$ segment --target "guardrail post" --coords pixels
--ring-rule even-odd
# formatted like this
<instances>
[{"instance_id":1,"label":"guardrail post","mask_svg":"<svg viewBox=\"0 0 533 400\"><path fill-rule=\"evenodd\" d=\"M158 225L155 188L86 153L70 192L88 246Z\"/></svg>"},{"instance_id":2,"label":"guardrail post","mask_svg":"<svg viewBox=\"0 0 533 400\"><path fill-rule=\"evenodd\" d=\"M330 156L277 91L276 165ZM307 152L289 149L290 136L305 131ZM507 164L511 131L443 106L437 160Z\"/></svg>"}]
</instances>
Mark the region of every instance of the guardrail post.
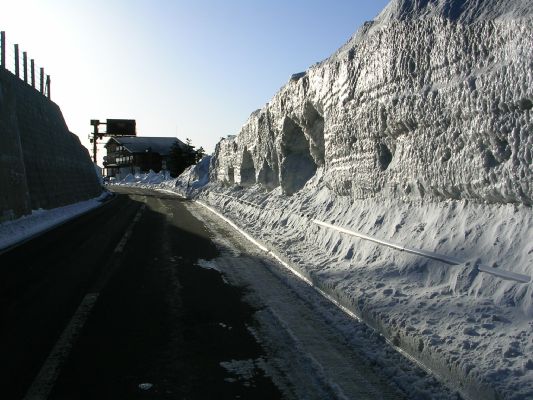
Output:
<instances>
[{"instance_id":1,"label":"guardrail post","mask_svg":"<svg viewBox=\"0 0 533 400\"><path fill-rule=\"evenodd\" d=\"M1 68L5 68L6 49L5 46L5 31L1 31L0 34L0 66Z\"/></svg>"},{"instance_id":2,"label":"guardrail post","mask_svg":"<svg viewBox=\"0 0 533 400\"><path fill-rule=\"evenodd\" d=\"M31 59L30 63L31 65L30 69L31 77L31 84L34 89L35 87L35 66L34 59Z\"/></svg>"},{"instance_id":3,"label":"guardrail post","mask_svg":"<svg viewBox=\"0 0 533 400\"><path fill-rule=\"evenodd\" d=\"M40 70L40 91L44 96L44 68L41 67Z\"/></svg>"},{"instance_id":4,"label":"guardrail post","mask_svg":"<svg viewBox=\"0 0 533 400\"><path fill-rule=\"evenodd\" d=\"M27 52L24 51L23 54L23 74L24 82L27 83L28 83L28 73L27 66L28 68L27 61Z\"/></svg>"},{"instance_id":5,"label":"guardrail post","mask_svg":"<svg viewBox=\"0 0 533 400\"><path fill-rule=\"evenodd\" d=\"M14 48L15 66L15 74L17 78L20 78L19 61L19 46L18 44L14 44Z\"/></svg>"}]
</instances>

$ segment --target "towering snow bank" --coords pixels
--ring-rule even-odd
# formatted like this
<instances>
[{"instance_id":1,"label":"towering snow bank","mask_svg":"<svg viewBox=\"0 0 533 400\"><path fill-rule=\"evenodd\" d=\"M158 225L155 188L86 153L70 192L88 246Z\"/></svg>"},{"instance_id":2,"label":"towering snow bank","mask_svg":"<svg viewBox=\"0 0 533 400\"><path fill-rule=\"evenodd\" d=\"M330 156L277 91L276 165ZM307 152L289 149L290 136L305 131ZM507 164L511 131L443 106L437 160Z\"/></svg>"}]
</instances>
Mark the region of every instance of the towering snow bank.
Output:
<instances>
[{"instance_id":1,"label":"towering snow bank","mask_svg":"<svg viewBox=\"0 0 533 400\"><path fill-rule=\"evenodd\" d=\"M531 276L533 272L533 120L533 0L432 0L394 0L375 20L364 25L339 51L302 74L295 74L263 109L255 111L237 134L218 143L210 170L211 185L199 195L300 268L301 272L405 350L453 382L472 399L533 399L533 285L507 281L479 272L477 263ZM454 267L366 242L311 223L315 219L398 244L433 251L466 261Z\"/></svg>"},{"instance_id":2,"label":"towering snow bank","mask_svg":"<svg viewBox=\"0 0 533 400\"><path fill-rule=\"evenodd\" d=\"M374 197L408 199L427 197L434 199L471 199L482 202L533 204L533 123L531 119L533 104L533 23L532 19L533 1L405 1L392 2L375 22L368 23L344 46L330 58L310 68L305 75L292 78L264 108L253 113L237 137L224 139L216 149L213 178L247 186L257 182L271 188L280 186L287 195L301 189L318 167L325 166L325 174L336 193L362 199Z\"/></svg>"}]
</instances>

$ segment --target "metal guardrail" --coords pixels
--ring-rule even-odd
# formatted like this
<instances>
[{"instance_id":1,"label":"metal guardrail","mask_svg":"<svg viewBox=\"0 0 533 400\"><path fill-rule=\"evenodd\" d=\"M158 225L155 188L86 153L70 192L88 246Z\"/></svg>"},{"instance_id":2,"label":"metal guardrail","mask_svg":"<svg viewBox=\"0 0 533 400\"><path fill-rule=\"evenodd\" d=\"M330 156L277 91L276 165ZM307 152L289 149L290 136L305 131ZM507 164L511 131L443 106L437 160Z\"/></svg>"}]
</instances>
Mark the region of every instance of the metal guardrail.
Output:
<instances>
[{"instance_id":1,"label":"metal guardrail","mask_svg":"<svg viewBox=\"0 0 533 400\"><path fill-rule=\"evenodd\" d=\"M394 249L400 251L443 262L449 265L457 265L464 264L466 261L453 257L421 249L418 249L398 244L344 228L321 221L316 219L312 219L302 214L298 215L319 226L330 229L352 236ZM526 275L491 267L477 263L476 268L481 272L487 273L502 279L515 281L521 283L527 283L531 282L531 277ZM257 204L230 196L222 194L217 195L261 209L268 209Z\"/></svg>"},{"instance_id":2,"label":"metal guardrail","mask_svg":"<svg viewBox=\"0 0 533 400\"><path fill-rule=\"evenodd\" d=\"M51 97L51 81L50 76L44 73L44 68L39 68L39 88L36 87L36 74L35 59L28 59L28 54L24 50L21 54L19 47L19 44L14 44L12 48L7 45L5 31L0 31L0 69L9 71L29 85L36 89L42 94L50 99Z\"/></svg>"}]
</instances>

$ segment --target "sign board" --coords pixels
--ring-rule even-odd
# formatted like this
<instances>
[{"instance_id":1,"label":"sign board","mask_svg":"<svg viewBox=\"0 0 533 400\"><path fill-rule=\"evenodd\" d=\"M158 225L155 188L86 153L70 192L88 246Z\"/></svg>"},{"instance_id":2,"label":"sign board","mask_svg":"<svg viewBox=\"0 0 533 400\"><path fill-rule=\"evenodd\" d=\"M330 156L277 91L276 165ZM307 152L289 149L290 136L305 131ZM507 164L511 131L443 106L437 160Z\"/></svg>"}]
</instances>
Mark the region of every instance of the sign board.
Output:
<instances>
[{"instance_id":1,"label":"sign board","mask_svg":"<svg viewBox=\"0 0 533 400\"><path fill-rule=\"evenodd\" d=\"M136 136L136 120L120 119L107 119L106 123L107 127L106 136Z\"/></svg>"}]
</instances>

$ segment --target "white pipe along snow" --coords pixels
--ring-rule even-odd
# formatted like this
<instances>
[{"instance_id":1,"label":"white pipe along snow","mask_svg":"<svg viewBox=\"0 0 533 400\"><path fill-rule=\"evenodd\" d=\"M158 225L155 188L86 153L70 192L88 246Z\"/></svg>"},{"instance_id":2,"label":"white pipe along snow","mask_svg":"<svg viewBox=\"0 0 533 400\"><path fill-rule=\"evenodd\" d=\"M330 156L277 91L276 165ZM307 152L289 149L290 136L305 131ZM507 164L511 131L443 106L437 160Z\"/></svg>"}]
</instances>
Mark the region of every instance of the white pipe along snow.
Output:
<instances>
[{"instance_id":1,"label":"white pipe along snow","mask_svg":"<svg viewBox=\"0 0 533 400\"><path fill-rule=\"evenodd\" d=\"M310 220L315 224L326 228L335 230L353 236L401 251L403 251L420 256L443 262L450 265L458 265L463 264L466 262L457 258L436 253L420 249L413 248L373 237L368 235L330 224L316 219ZM528 283L532 281L530 276L509 271L499 269L480 264L477 264L476 267L479 271L493 275L506 280L510 280L522 283ZM263 208L262 206L243 200L238 199L232 196L220 194L222 196L254 207Z\"/></svg>"},{"instance_id":2,"label":"white pipe along snow","mask_svg":"<svg viewBox=\"0 0 533 400\"><path fill-rule=\"evenodd\" d=\"M412 248L372 237L364 234L353 231L317 220L313 220L312 222L318 225L344 233L353 236L402 251L436 260L452 265L459 265L466 262L456 258L420 249ZM475 266L480 272L484 272L501 278L503 279L516 281L522 283L528 283L532 280L530 276L490 267L479 264Z\"/></svg>"}]
</instances>

